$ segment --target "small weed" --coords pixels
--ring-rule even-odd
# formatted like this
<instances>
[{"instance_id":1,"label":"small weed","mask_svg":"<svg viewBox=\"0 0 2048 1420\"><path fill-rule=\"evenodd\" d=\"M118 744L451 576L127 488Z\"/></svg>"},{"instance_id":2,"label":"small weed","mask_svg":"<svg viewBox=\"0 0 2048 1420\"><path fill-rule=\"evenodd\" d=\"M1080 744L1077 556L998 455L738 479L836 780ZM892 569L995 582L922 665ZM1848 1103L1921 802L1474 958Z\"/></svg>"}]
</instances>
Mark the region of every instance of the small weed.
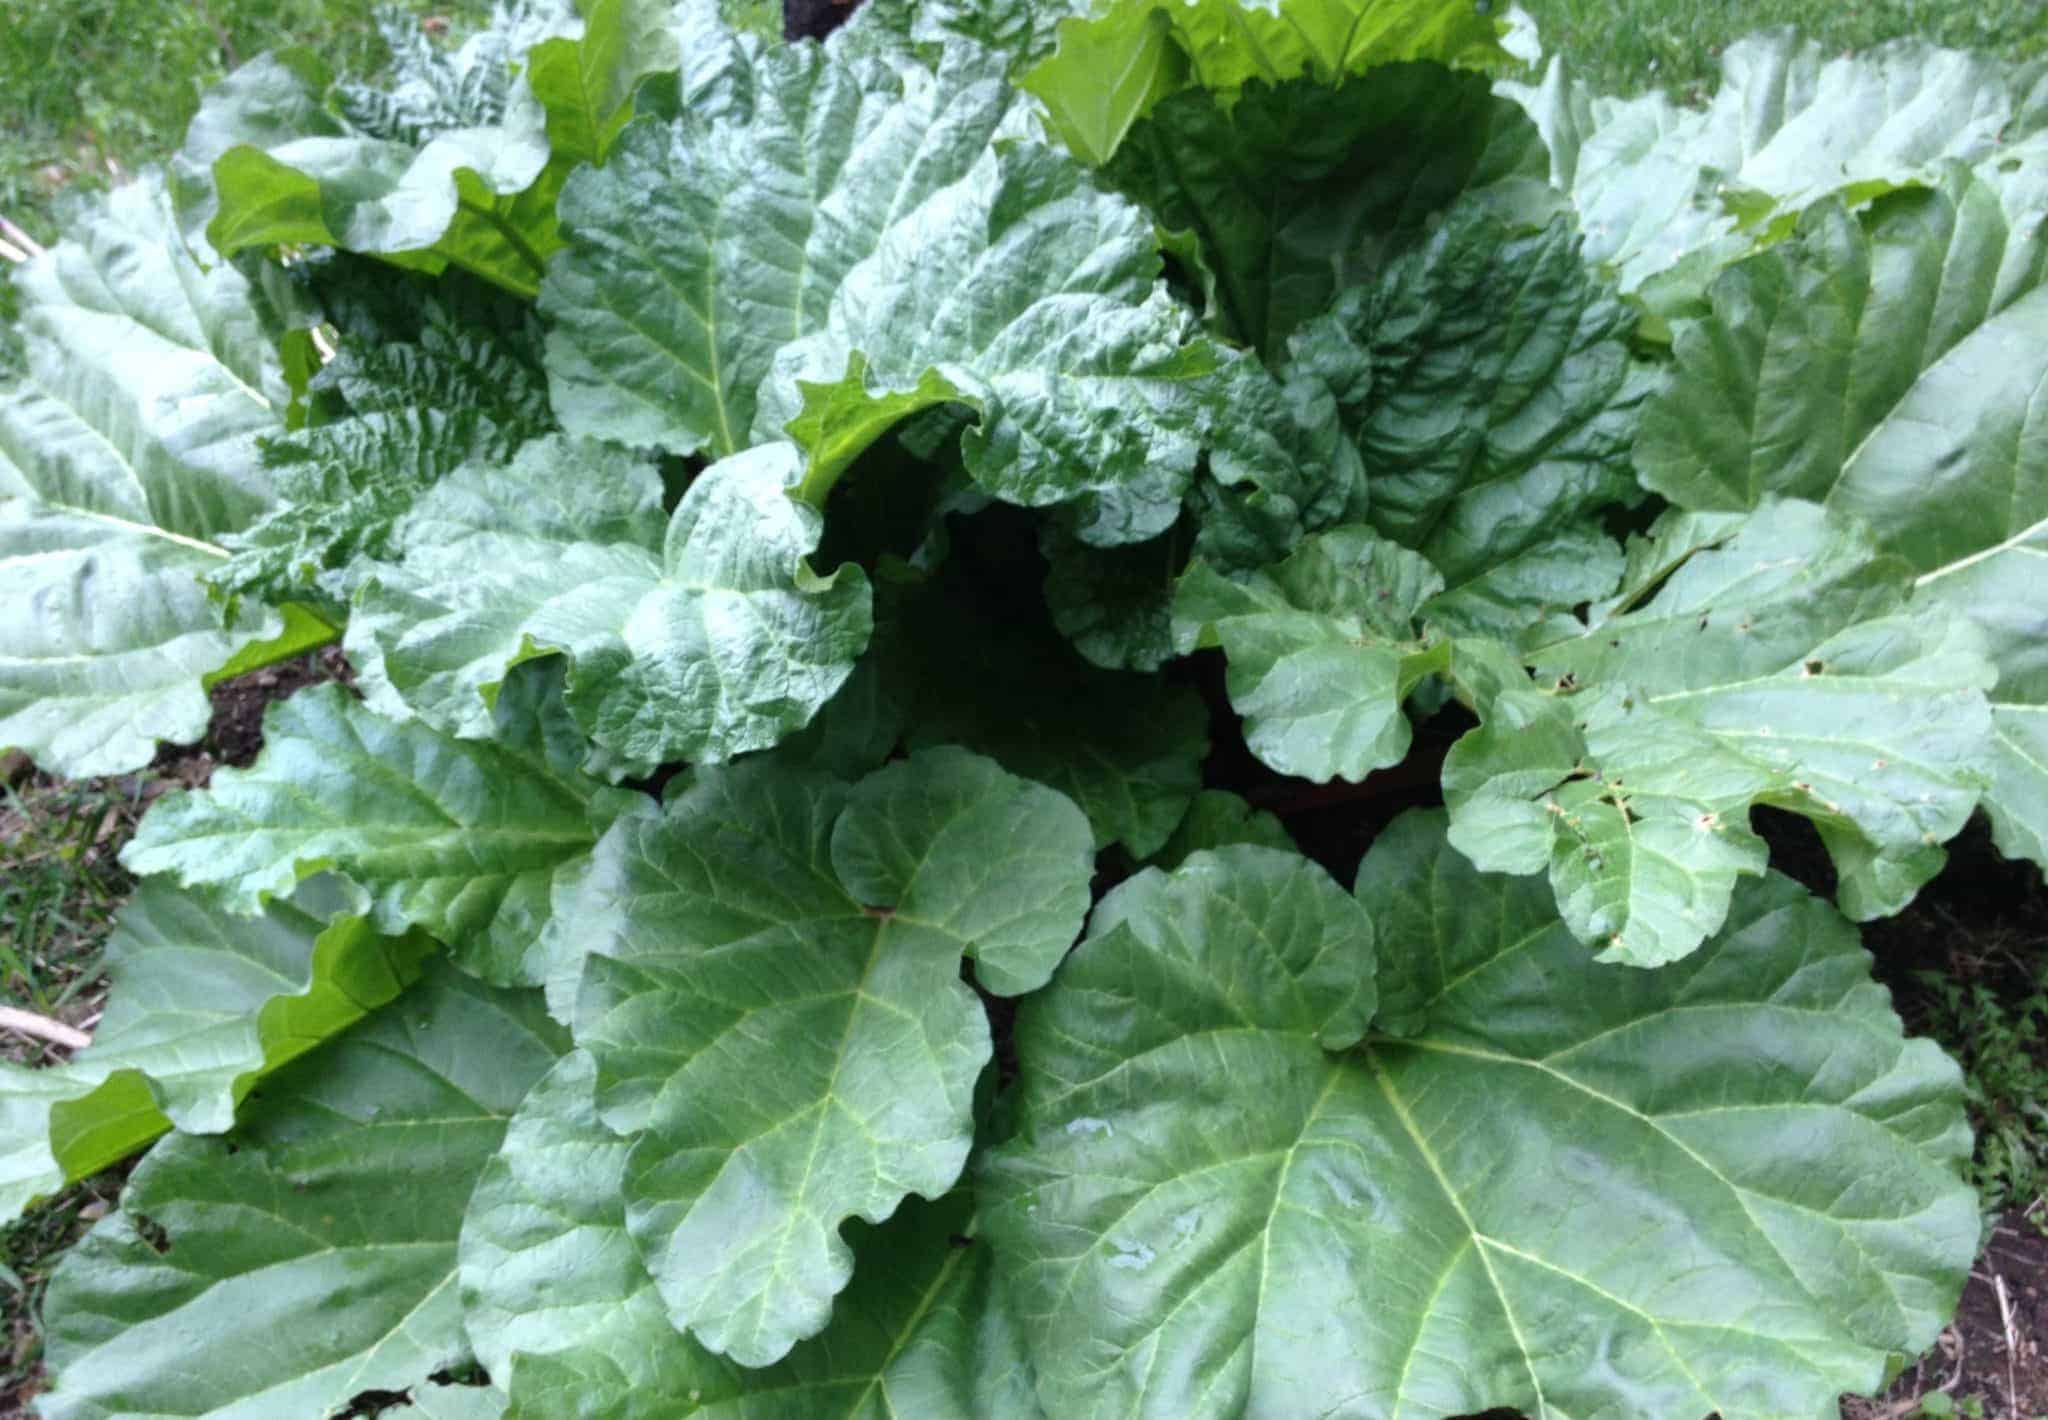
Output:
<instances>
[{"instance_id":1,"label":"small weed","mask_svg":"<svg viewBox=\"0 0 2048 1420\"><path fill-rule=\"evenodd\" d=\"M1986 1409L1983 1397L1972 1394L1959 1400L1946 1391L1934 1391L1920 1397L1917 1408L1911 1413L1916 1417L1924 1417L1928 1420L1955 1420L1960 1417L1964 1420L1984 1420Z\"/></svg>"},{"instance_id":2,"label":"small weed","mask_svg":"<svg viewBox=\"0 0 2048 1420\"><path fill-rule=\"evenodd\" d=\"M2014 1207L2027 1207L2029 1218L2042 1215L2041 1198L2048 1189L2048 961L2042 961L2037 944L2029 950L2013 943L1993 943L1957 972L1917 972L1924 1031L1942 1042L1964 1068L1966 1098L1979 1141L1970 1181L1978 1188L1988 1217Z\"/></svg>"}]
</instances>

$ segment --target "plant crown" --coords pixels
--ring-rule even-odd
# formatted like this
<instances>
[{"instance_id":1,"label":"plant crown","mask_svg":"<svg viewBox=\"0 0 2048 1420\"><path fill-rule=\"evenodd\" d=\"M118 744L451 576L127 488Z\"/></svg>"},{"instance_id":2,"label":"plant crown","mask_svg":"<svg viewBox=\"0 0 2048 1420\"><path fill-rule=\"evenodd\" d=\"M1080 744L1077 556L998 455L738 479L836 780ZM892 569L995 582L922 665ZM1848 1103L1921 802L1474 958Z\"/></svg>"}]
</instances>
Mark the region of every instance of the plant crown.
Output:
<instances>
[{"instance_id":1,"label":"plant crown","mask_svg":"<svg viewBox=\"0 0 2048 1420\"><path fill-rule=\"evenodd\" d=\"M1467 0L872 0L826 44L762 37L703 0L509 11L457 49L403 37L387 88L338 79L303 53L258 58L209 93L171 169L118 190L13 277L22 314L0 428L0 737L61 775L120 774L205 731L212 682L339 638L357 677L275 705L260 758L153 807L123 860L144 879L109 946L114 995L91 1046L60 1067L0 1070L0 1205L9 1211L146 1147L120 1205L70 1255L48 1291L49 1420L386 1414L474 1418L1427 1416L1476 1412L1816 1420L1936 1339L1978 1240L1958 1071L1930 1042L1906 1040L1850 923L1900 911L1980 807L2006 854L2048 861L2048 114L2031 74L1911 43L1838 59L1779 34L1739 44L1705 109L1506 81L1512 28ZM1442 799L1336 848L1280 809L1407 762ZM1810 820L1839 880L1833 905L1768 870L1758 806Z\"/></svg>"}]
</instances>

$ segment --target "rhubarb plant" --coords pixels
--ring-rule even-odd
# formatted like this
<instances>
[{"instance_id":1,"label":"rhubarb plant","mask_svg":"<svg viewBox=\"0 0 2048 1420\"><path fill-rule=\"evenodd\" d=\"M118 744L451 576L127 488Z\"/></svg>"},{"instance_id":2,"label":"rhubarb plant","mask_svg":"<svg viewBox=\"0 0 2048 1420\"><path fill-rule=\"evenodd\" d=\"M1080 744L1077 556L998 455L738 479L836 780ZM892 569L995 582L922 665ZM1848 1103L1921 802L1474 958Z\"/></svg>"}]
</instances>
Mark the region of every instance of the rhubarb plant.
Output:
<instances>
[{"instance_id":1,"label":"rhubarb plant","mask_svg":"<svg viewBox=\"0 0 2048 1420\"><path fill-rule=\"evenodd\" d=\"M707 0L525 4L458 45L393 31L394 79L373 90L298 54L257 58L208 95L172 168L119 189L11 277L18 311L0 414L0 739L58 775L126 773L205 731L213 682L338 640L354 676L273 705L256 763L158 801L123 857L143 881L111 944L112 1000L91 1044L56 1067L0 1067L0 1209L139 1153L122 1200L60 1267L48 1294L49 1420L385 1414L508 1420L817 1417L1647 1416L1817 1420L1930 1346L1953 1309L1978 1241L1959 1071L1895 1017L1852 924L1901 910L1980 809L2006 854L2048 862L2048 445L2035 392L2048 376L2048 120L2025 73L1917 45L1832 60L1787 34L1744 41L1707 108L1587 94L1561 61L1518 83L1507 20L1468 0L870 0L825 43L768 39ZM1769 866L1800 817L1834 863L1832 902Z\"/></svg>"}]
</instances>

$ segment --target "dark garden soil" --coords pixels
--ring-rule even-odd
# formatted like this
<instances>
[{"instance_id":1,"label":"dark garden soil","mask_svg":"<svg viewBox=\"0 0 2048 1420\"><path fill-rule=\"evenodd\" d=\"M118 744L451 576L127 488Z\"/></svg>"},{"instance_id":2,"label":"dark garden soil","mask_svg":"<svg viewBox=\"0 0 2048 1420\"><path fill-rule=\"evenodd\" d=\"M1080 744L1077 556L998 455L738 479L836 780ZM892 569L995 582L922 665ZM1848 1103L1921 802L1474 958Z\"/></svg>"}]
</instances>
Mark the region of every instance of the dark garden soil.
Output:
<instances>
[{"instance_id":1,"label":"dark garden soil","mask_svg":"<svg viewBox=\"0 0 2048 1420\"><path fill-rule=\"evenodd\" d=\"M212 724L207 737L195 746L162 746L150 772L169 775L194 786L204 784L214 765L249 766L262 748L262 718L268 706L312 685L334 680L353 687L354 673L338 645L329 646L215 685L210 692L213 710Z\"/></svg>"}]
</instances>

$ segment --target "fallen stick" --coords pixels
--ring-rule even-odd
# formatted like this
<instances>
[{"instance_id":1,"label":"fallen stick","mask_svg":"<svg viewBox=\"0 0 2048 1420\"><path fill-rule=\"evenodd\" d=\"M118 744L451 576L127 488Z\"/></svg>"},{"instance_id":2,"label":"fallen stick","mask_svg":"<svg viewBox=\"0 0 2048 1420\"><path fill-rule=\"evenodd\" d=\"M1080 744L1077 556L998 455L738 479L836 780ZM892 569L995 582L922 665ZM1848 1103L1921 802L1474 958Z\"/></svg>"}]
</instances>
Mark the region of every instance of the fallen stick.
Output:
<instances>
[{"instance_id":1,"label":"fallen stick","mask_svg":"<svg viewBox=\"0 0 2048 1420\"><path fill-rule=\"evenodd\" d=\"M75 1050L89 1046L92 1038L89 1034L58 1021L13 1007L0 1006L0 1027Z\"/></svg>"},{"instance_id":2,"label":"fallen stick","mask_svg":"<svg viewBox=\"0 0 2048 1420\"><path fill-rule=\"evenodd\" d=\"M42 255L45 249L23 230L3 215L0 215L0 237L4 237L8 244L32 257Z\"/></svg>"}]
</instances>

